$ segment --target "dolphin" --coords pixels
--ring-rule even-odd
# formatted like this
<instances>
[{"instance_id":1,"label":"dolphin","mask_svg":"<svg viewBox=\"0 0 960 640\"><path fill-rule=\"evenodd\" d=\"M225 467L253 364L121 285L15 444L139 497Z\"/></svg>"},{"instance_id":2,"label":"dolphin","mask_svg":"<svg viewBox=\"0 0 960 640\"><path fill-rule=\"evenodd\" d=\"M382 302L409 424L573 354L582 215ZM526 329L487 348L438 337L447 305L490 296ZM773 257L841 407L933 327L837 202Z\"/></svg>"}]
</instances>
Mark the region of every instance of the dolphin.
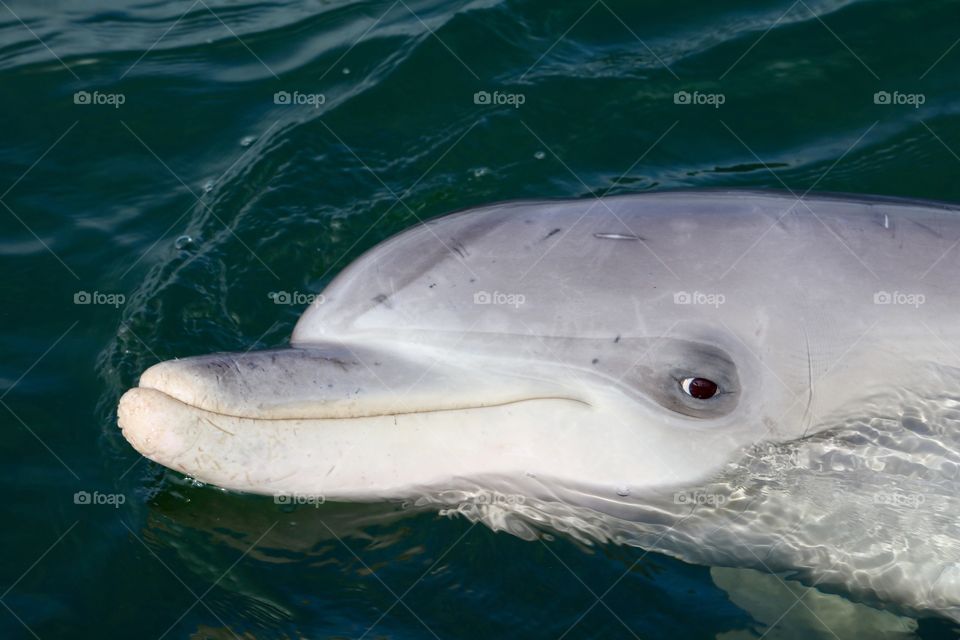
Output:
<instances>
[{"instance_id":1,"label":"dolphin","mask_svg":"<svg viewBox=\"0 0 960 640\"><path fill-rule=\"evenodd\" d=\"M949 204L888 198L739 191L677 191L562 201L507 202L431 219L373 248L341 272L306 310L294 328L289 348L184 358L152 365L120 400L117 419L127 441L147 458L204 482L234 490L305 500L368 502L402 500L465 516L528 538L547 528L588 541L632 544L709 566L760 569L895 611L960 619L960 261L960 209Z\"/></svg>"}]
</instances>

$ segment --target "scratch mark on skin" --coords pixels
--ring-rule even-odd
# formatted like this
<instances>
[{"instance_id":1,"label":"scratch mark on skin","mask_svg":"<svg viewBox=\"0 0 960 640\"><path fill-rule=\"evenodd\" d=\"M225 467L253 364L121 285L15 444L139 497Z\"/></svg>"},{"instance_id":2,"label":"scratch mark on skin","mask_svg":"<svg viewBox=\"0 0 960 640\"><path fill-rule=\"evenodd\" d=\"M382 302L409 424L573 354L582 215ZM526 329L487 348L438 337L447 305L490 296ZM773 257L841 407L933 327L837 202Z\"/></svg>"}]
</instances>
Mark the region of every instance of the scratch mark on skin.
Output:
<instances>
[{"instance_id":1,"label":"scratch mark on skin","mask_svg":"<svg viewBox=\"0 0 960 640\"><path fill-rule=\"evenodd\" d=\"M917 221L911 220L914 225L926 231L939 239L943 239L943 235L938 231L927 225Z\"/></svg>"},{"instance_id":2,"label":"scratch mark on skin","mask_svg":"<svg viewBox=\"0 0 960 640\"><path fill-rule=\"evenodd\" d=\"M329 362L338 366L344 371L348 371L350 364L355 365L358 363L349 363L339 358L334 357L330 356L319 356L320 359Z\"/></svg>"},{"instance_id":3,"label":"scratch mark on skin","mask_svg":"<svg viewBox=\"0 0 960 640\"><path fill-rule=\"evenodd\" d=\"M451 250L456 253L461 259L465 259L469 254L464 245L460 241L453 237Z\"/></svg>"},{"instance_id":4,"label":"scratch mark on skin","mask_svg":"<svg viewBox=\"0 0 960 640\"><path fill-rule=\"evenodd\" d=\"M202 416L205 421L216 429L231 436L235 436L235 434L221 427L216 424L211 420L205 416Z\"/></svg>"},{"instance_id":5,"label":"scratch mark on skin","mask_svg":"<svg viewBox=\"0 0 960 640\"><path fill-rule=\"evenodd\" d=\"M166 466L170 466L173 468L177 468L177 461L181 459L185 455L190 452L195 452L197 445L201 438L201 434L197 432L192 443L188 446L184 448L169 460L169 464Z\"/></svg>"},{"instance_id":6,"label":"scratch mark on skin","mask_svg":"<svg viewBox=\"0 0 960 640\"><path fill-rule=\"evenodd\" d=\"M389 295L382 293L372 298L373 303L374 302L382 305L389 309L392 309L392 305L389 301Z\"/></svg>"},{"instance_id":7,"label":"scratch mark on skin","mask_svg":"<svg viewBox=\"0 0 960 640\"><path fill-rule=\"evenodd\" d=\"M814 392L813 387L813 381L812 362L809 338L804 325L803 329L808 365L808 398L801 424L806 423L803 433L802 438L806 437L807 433L812 425L812 414L811 412Z\"/></svg>"},{"instance_id":8,"label":"scratch mark on skin","mask_svg":"<svg viewBox=\"0 0 960 640\"><path fill-rule=\"evenodd\" d=\"M646 241L642 237L631 234L613 233L593 233L594 237L600 239L622 240L635 241Z\"/></svg>"}]
</instances>

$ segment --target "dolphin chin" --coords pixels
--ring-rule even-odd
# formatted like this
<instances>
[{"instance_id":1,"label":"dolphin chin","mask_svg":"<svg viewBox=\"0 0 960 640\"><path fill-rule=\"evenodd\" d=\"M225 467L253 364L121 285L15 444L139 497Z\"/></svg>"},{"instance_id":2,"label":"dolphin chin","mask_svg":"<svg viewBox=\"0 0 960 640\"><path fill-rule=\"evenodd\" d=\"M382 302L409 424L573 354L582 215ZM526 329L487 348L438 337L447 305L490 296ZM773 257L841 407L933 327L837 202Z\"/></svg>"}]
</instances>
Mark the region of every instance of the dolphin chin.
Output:
<instances>
[{"instance_id":1,"label":"dolphin chin","mask_svg":"<svg viewBox=\"0 0 960 640\"><path fill-rule=\"evenodd\" d=\"M251 493L295 494L350 501L407 500L460 514L529 538L545 527L588 540L634 544L702 564L794 572L799 579L915 613L960 617L960 527L951 515L960 510L960 350L960 249L960 211L947 205L883 199L787 196L763 193L675 192L584 201L505 203L432 220L377 246L340 273L296 324L289 349L193 357L154 365L121 400L117 416L125 438L148 458L205 482Z\"/></svg>"}]
</instances>

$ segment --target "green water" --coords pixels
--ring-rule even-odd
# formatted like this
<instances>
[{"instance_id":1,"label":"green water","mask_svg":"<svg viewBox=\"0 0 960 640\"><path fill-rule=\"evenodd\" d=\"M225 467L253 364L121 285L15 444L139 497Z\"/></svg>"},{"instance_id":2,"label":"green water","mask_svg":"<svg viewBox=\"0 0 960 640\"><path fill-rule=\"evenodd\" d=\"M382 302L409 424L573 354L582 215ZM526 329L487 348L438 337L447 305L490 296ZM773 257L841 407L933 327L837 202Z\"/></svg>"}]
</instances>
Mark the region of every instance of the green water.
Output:
<instances>
[{"instance_id":1,"label":"green water","mask_svg":"<svg viewBox=\"0 0 960 640\"><path fill-rule=\"evenodd\" d=\"M442 638L712 638L728 632L756 638L770 630L714 587L707 569L627 548L584 548L562 537L529 543L458 519L353 504L285 509L264 498L229 495L187 481L138 457L115 429L115 401L145 367L159 360L199 353L283 345L305 304L277 305L270 292L314 293L363 250L422 219L489 201L697 187L749 187L869 193L960 201L960 6L947 0L907 1L530 2L162 2L0 1L0 206L2 491L0 637L7 638ZM766 637L833 637L823 626L808 629L788 615ZM922 621L921 637L955 637L946 622ZM114 504L76 504L77 491ZM698 104L676 104L674 95L684 91ZM475 104L477 91L490 92L492 104ZM901 104L875 104L880 90Z\"/></svg>"}]
</instances>

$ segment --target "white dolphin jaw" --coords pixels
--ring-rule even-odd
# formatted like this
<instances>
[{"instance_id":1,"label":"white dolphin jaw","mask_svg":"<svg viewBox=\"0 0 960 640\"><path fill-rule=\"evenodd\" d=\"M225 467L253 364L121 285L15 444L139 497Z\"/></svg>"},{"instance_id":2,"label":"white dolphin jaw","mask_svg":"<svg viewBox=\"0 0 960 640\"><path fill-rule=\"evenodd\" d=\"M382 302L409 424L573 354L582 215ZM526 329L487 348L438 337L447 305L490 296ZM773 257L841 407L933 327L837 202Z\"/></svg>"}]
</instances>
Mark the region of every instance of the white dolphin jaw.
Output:
<instances>
[{"instance_id":1,"label":"white dolphin jaw","mask_svg":"<svg viewBox=\"0 0 960 640\"><path fill-rule=\"evenodd\" d=\"M244 418L214 413L188 405L156 389L137 387L124 394L117 414L125 438L144 456L197 479L226 488L262 494L286 493L330 499L368 501L414 497L435 490L461 487L468 477L502 478L504 487L520 485L530 470L538 468L540 454L563 455L555 446L537 446L536 441L547 441L551 426L562 417L590 414L589 407L577 401L556 398L523 400L495 406L349 418L276 419ZM540 425L524 434L521 438L500 437L491 426L517 422Z\"/></svg>"},{"instance_id":2,"label":"white dolphin jaw","mask_svg":"<svg viewBox=\"0 0 960 640\"><path fill-rule=\"evenodd\" d=\"M337 499L375 499L408 497L427 485L451 486L455 478L474 472L521 476L535 463L550 429L574 416L590 414L590 404L561 386L542 379L507 379L503 375L389 352L382 349L331 344L320 346L238 354L217 354L160 363L143 373L139 385L121 397L117 418L125 438L144 456L200 480L223 487L257 493L293 492ZM497 427L517 422L534 424L528 432Z\"/></svg>"}]
</instances>

